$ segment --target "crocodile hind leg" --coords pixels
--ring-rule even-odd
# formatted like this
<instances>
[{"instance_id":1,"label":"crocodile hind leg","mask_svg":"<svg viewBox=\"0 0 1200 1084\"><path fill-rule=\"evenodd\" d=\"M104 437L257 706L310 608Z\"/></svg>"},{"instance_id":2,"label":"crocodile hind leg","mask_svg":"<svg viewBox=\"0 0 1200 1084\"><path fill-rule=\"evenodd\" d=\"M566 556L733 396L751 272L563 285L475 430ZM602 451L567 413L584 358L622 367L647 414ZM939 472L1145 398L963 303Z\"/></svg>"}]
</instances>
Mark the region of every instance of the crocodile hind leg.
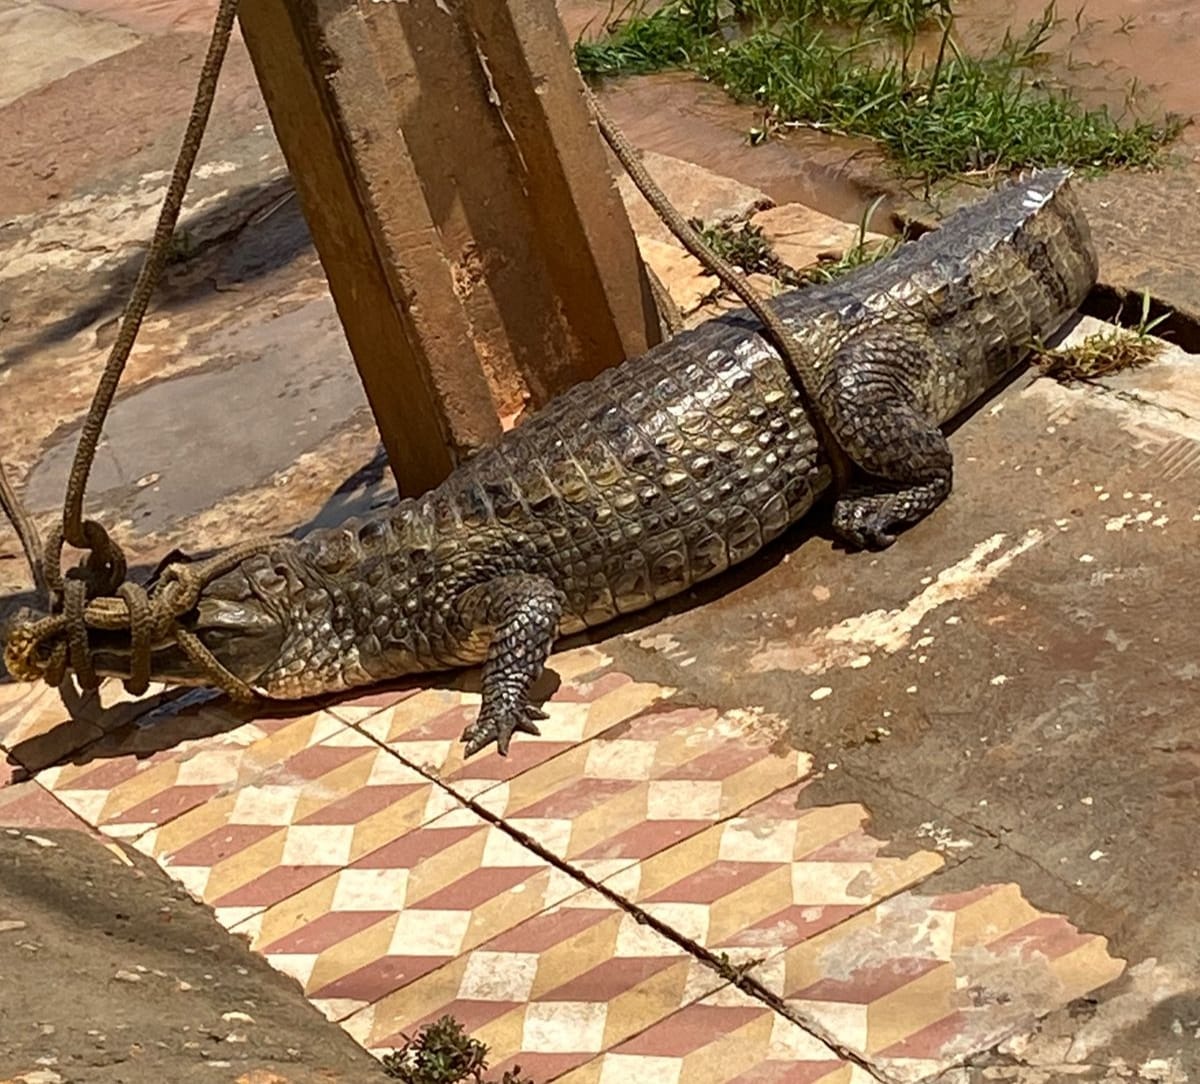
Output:
<instances>
[{"instance_id":1,"label":"crocodile hind leg","mask_svg":"<svg viewBox=\"0 0 1200 1084\"><path fill-rule=\"evenodd\" d=\"M952 483L952 455L943 432L924 415L912 387L934 365L920 345L896 335L881 337L877 334L845 343L834 358L830 370L831 383L821 401L833 433L850 459L867 475L838 497L833 514L833 529L844 541L861 548L883 548L893 543L899 531L921 520L938 506L950 492Z\"/></svg>"},{"instance_id":2,"label":"crocodile hind leg","mask_svg":"<svg viewBox=\"0 0 1200 1084\"><path fill-rule=\"evenodd\" d=\"M540 733L535 721L547 716L527 701L528 690L541 674L557 632L562 610L561 597L549 580L538 575L514 574L499 577L471 589L464 599L463 616L468 628L492 630L481 679L482 703L478 717L462 734L468 757L495 741L499 754L506 755L513 734L518 731L534 735Z\"/></svg>"}]
</instances>

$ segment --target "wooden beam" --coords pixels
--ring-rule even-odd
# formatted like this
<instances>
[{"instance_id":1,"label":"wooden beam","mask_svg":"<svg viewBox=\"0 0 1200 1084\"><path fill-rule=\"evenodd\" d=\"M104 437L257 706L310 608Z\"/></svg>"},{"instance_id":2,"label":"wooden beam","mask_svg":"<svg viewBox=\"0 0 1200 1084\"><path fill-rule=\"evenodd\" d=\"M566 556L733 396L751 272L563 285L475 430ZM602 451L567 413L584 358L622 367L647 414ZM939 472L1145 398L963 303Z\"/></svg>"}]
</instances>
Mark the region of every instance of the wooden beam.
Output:
<instances>
[{"instance_id":1,"label":"wooden beam","mask_svg":"<svg viewBox=\"0 0 1200 1084\"><path fill-rule=\"evenodd\" d=\"M658 323L644 270L552 0L242 0L239 18L262 89L401 492L417 493L440 481L457 462L499 436L502 421L658 341Z\"/></svg>"},{"instance_id":2,"label":"wooden beam","mask_svg":"<svg viewBox=\"0 0 1200 1084\"><path fill-rule=\"evenodd\" d=\"M372 65L352 59L371 56L363 22L349 6L269 0L244 0L239 9L240 21L272 119L401 493L418 493L442 480L462 456L498 436L499 427L462 310L401 135L395 125L371 124L370 110L387 96ZM437 364L429 364L428 350L436 352Z\"/></svg>"}]
</instances>

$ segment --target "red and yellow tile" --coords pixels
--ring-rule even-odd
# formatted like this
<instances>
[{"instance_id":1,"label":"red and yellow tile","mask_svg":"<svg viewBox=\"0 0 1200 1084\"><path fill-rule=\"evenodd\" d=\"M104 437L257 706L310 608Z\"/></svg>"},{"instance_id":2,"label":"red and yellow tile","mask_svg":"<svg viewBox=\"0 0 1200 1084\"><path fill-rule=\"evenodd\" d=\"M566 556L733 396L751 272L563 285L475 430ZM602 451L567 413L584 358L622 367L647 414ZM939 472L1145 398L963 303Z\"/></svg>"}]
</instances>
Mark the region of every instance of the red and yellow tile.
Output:
<instances>
[{"instance_id":1,"label":"red and yellow tile","mask_svg":"<svg viewBox=\"0 0 1200 1084\"><path fill-rule=\"evenodd\" d=\"M328 1015L336 1019L395 992L580 890L578 881L544 861L499 828L460 807L333 872L237 927L275 966L299 979L311 999Z\"/></svg>"},{"instance_id":2,"label":"red and yellow tile","mask_svg":"<svg viewBox=\"0 0 1200 1084\"><path fill-rule=\"evenodd\" d=\"M618 860L645 859L741 811L777 791L793 785L811 769L811 758L781 742L782 735L739 716L723 716L714 709L672 708L668 706L642 712L625 725L612 728L480 794L479 804L587 873Z\"/></svg>"},{"instance_id":3,"label":"red and yellow tile","mask_svg":"<svg viewBox=\"0 0 1200 1084\"><path fill-rule=\"evenodd\" d=\"M344 1022L344 1027L370 1050L399 1046L403 1037L449 1012L488 1046L490 1063L497 1074L515 1063L536 1080L549 1080L582 1064L725 984L721 977L680 946L651 929L595 891L589 889L529 919L367 1007Z\"/></svg>"},{"instance_id":4,"label":"red and yellow tile","mask_svg":"<svg viewBox=\"0 0 1200 1084\"><path fill-rule=\"evenodd\" d=\"M864 1068L842 1058L812 1034L734 987L725 987L715 993L689 1005L557 1079L562 1084L622 1084L645 1081L660 1084L875 1084L876 1078Z\"/></svg>"},{"instance_id":5,"label":"red and yellow tile","mask_svg":"<svg viewBox=\"0 0 1200 1084\"><path fill-rule=\"evenodd\" d=\"M1014 884L999 884L956 893L929 896L905 891L825 932L788 948L775 964L764 964L761 977L779 993L797 1019L815 1021L895 1080L921 1081L1033 1024L1041 1016L1112 981L1123 971L1123 963L1109 955L1104 937L1079 932L1065 917L1037 911Z\"/></svg>"},{"instance_id":6,"label":"red and yellow tile","mask_svg":"<svg viewBox=\"0 0 1200 1084\"><path fill-rule=\"evenodd\" d=\"M609 878L605 884L657 918L671 923L713 952L723 952L738 961L769 957L851 917L937 871L943 863L939 856L925 851L905 857L882 855L885 843L864 831L868 812L859 805L802 808L797 805L804 784L779 793Z\"/></svg>"}]
</instances>

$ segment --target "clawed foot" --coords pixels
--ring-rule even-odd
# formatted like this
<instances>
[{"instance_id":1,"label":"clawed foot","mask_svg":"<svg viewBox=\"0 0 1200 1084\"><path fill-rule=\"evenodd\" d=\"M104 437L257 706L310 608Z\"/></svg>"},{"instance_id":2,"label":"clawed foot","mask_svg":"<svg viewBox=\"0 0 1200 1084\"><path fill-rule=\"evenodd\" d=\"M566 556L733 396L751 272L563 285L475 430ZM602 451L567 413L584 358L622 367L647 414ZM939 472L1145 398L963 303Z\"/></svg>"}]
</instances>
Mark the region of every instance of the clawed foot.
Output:
<instances>
[{"instance_id":1,"label":"clawed foot","mask_svg":"<svg viewBox=\"0 0 1200 1084\"><path fill-rule=\"evenodd\" d=\"M897 529L905 524L902 518L898 520L892 507L895 494L850 494L838 500L833 510L832 525L835 532L843 541L856 548L878 550L886 548L895 541Z\"/></svg>"},{"instance_id":2,"label":"clawed foot","mask_svg":"<svg viewBox=\"0 0 1200 1084\"><path fill-rule=\"evenodd\" d=\"M541 733L535 721L548 719L545 712L533 705L523 701L517 704L498 702L485 705L476 720L465 729L461 737L466 746L465 755L470 757L495 741L498 754L506 757L513 733L520 732L536 736Z\"/></svg>"}]
</instances>

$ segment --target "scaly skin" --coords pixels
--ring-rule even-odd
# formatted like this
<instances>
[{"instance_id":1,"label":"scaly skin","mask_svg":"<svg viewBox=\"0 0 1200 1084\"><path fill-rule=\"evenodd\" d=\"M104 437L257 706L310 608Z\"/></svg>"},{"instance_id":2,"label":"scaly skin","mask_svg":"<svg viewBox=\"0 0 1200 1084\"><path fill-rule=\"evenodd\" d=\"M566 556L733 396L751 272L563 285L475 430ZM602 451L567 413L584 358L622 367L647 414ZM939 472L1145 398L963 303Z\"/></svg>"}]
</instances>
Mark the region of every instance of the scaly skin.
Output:
<instances>
[{"instance_id":1,"label":"scaly skin","mask_svg":"<svg viewBox=\"0 0 1200 1084\"><path fill-rule=\"evenodd\" d=\"M224 665L269 697L289 699L328 693L407 674L483 663L481 715L463 736L471 752L495 741L504 753L514 730L535 733L540 713L526 698L556 638L651 606L748 559L805 514L832 477L786 368L747 313L712 320L568 392L453 473L440 487L378 516L280 543L274 553L252 558L208 587L191 625ZM1033 339L1054 333L1079 305L1095 281L1096 259L1083 215L1061 170L1037 173L950 218L941 229L840 281L782 295L775 303L820 373L818 405L862 477L834 506L836 531L854 545L880 547L936 507L951 488L951 454L938 427L973 402L1022 359ZM155 677L179 684L203 681L178 650L164 646L154 652ZM126 675L127 643L96 637L98 670Z\"/></svg>"}]
</instances>

